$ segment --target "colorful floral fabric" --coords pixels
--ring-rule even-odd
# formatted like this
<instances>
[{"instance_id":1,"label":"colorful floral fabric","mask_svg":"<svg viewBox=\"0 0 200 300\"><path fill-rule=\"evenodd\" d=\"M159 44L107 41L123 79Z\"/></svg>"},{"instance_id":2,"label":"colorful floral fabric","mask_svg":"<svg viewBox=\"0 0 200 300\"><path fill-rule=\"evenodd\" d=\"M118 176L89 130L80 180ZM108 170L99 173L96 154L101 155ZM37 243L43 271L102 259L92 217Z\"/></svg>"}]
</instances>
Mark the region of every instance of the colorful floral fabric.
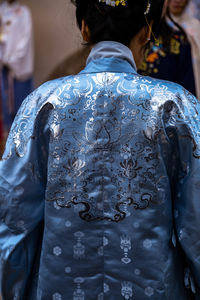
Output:
<instances>
[{"instance_id":1,"label":"colorful floral fabric","mask_svg":"<svg viewBox=\"0 0 200 300\"><path fill-rule=\"evenodd\" d=\"M174 82L180 84L188 90L195 95L196 94L195 81L193 69L192 64L191 49L189 43L184 41L184 36L180 32L176 31L172 36L170 40L169 49L163 46L163 40L161 36L159 39L159 45L157 46L152 42L149 49L146 52L145 59L138 71L140 74L145 75L151 76L155 78L162 79Z\"/></svg>"}]
</instances>

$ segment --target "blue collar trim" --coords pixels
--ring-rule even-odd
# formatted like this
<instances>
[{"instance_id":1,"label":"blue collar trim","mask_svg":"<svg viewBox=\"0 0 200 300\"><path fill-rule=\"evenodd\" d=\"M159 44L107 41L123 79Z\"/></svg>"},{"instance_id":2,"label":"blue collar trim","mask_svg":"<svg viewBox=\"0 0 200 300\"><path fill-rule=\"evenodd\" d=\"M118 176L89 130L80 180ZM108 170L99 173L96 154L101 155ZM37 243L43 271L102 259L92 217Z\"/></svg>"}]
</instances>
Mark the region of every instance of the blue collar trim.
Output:
<instances>
[{"instance_id":1,"label":"blue collar trim","mask_svg":"<svg viewBox=\"0 0 200 300\"><path fill-rule=\"evenodd\" d=\"M129 48L122 44L117 42L108 41L104 41L99 43L94 46L87 60L86 68L80 73L84 73L109 72L114 72L137 73L136 70L136 65L131 51Z\"/></svg>"}]
</instances>

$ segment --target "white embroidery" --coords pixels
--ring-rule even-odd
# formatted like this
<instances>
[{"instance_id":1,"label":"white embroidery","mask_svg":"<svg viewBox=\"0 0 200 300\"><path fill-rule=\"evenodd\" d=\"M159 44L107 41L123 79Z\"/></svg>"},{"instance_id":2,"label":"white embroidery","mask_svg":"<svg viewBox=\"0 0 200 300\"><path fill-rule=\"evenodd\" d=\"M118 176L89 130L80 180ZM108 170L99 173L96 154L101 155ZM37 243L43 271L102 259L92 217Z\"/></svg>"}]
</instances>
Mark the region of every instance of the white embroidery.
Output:
<instances>
[{"instance_id":1,"label":"white embroidery","mask_svg":"<svg viewBox=\"0 0 200 300\"><path fill-rule=\"evenodd\" d=\"M129 145L123 145L121 146L120 155L125 159L129 159L131 156L131 151L130 147L127 146Z\"/></svg>"},{"instance_id":2,"label":"white embroidery","mask_svg":"<svg viewBox=\"0 0 200 300\"><path fill-rule=\"evenodd\" d=\"M71 227L71 225L72 225L70 221L67 221L66 220L65 225L67 228Z\"/></svg>"},{"instance_id":3,"label":"white embroidery","mask_svg":"<svg viewBox=\"0 0 200 300\"><path fill-rule=\"evenodd\" d=\"M104 294L102 293L100 293L97 298L97 300L104 300Z\"/></svg>"},{"instance_id":4,"label":"white embroidery","mask_svg":"<svg viewBox=\"0 0 200 300\"><path fill-rule=\"evenodd\" d=\"M141 272L139 269L135 269L134 273L136 273L134 274L138 276L142 273Z\"/></svg>"},{"instance_id":5,"label":"white embroidery","mask_svg":"<svg viewBox=\"0 0 200 300\"><path fill-rule=\"evenodd\" d=\"M103 246L102 246L98 248L98 254L99 256L103 256L104 252L104 250Z\"/></svg>"},{"instance_id":6,"label":"white embroidery","mask_svg":"<svg viewBox=\"0 0 200 300\"><path fill-rule=\"evenodd\" d=\"M76 246L75 244L73 248L74 250L74 255L73 255L75 259L81 259L85 257L85 247L82 243L81 239L84 237L84 233L79 231L79 232L74 233L74 235L77 239L77 241Z\"/></svg>"},{"instance_id":7,"label":"white embroidery","mask_svg":"<svg viewBox=\"0 0 200 300\"><path fill-rule=\"evenodd\" d=\"M150 297L154 295L154 289L152 287L149 287L145 288L145 295L149 297Z\"/></svg>"},{"instance_id":8,"label":"white embroidery","mask_svg":"<svg viewBox=\"0 0 200 300\"><path fill-rule=\"evenodd\" d=\"M108 245L109 243L109 241L104 235L103 240L103 245L104 247Z\"/></svg>"},{"instance_id":9,"label":"white embroidery","mask_svg":"<svg viewBox=\"0 0 200 300\"><path fill-rule=\"evenodd\" d=\"M110 290L110 286L109 288L108 284L104 283L104 293L108 293Z\"/></svg>"},{"instance_id":10,"label":"white embroidery","mask_svg":"<svg viewBox=\"0 0 200 300\"><path fill-rule=\"evenodd\" d=\"M121 248L124 252L124 257L120 260L124 263L127 264L131 262L131 260L128 256L128 251L131 250L131 238L125 235L124 235L122 236L121 237L121 246L120 246Z\"/></svg>"},{"instance_id":11,"label":"white embroidery","mask_svg":"<svg viewBox=\"0 0 200 300\"><path fill-rule=\"evenodd\" d=\"M184 231L181 229L178 233L178 238L180 242L183 238L184 236Z\"/></svg>"},{"instance_id":12,"label":"white embroidery","mask_svg":"<svg viewBox=\"0 0 200 300\"><path fill-rule=\"evenodd\" d=\"M121 293L124 298L128 300L129 299L133 296L133 294L132 283L130 282L123 282L122 285Z\"/></svg>"},{"instance_id":13,"label":"white embroidery","mask_svg":"<svg viewBox=\"0 0 200 300\"><path fill-rule=\"evenodd\" d=\"M56 257L57 256L61 255L62 251L62 249L58 246L57 246L53 248L53 253Z\"/></svg>"},{"instance_id":14,"label":"white embroidery","mask_svg":"<svg viewBox=\"0 0 200 300\"><path fill-rule=\"evenodd\" d=\"M65 273L69 273L67 274L71 273L71 267L66 267L65 269Z\"/></svg>"},{"instance_id":15,"label":"white embroidery","mask_svg":"<svg viewBox=\"0 0 200 300\"><path fill-rule=\"evenodd\" d=\"M58 293L56 293L52 296L52 300L62 300L62 296Z\"/></svg>"},{"instance_id":16,"label":"white embroidery","mask_svg":"<svg viewBox=\"0 0 200 300\"><path fill-rule=\"evenodd\" d=\"M125 201L123 207L123 211L126 213L126 217L129 217L131 214L129 210L128 209L129 205L128 207L128 201Z\"/></svg>"},{"instance_id":17,"label":"white embroidery","mask_svg":"<svg viewBox=\"0 0 200 300\"><path fill-rule=\"evenodd\" d=\"M83 290L81 289L81 285L84 281L84 279L80 277L78 277L74 279L74 283L77 284L77 287L73 294L73 300L85 300L85 294Z\"/></svg>"},{"instance_id":18,"label":"white embroidery","mask_svg":"<svg viewBox=\"0 0 200 300\"><path fill-rule=\"evenodd\" d=\"M149 239L145 239L143 243L144 248L149 249L152 247L152 241Z\"/></svg>"}]
</instances>

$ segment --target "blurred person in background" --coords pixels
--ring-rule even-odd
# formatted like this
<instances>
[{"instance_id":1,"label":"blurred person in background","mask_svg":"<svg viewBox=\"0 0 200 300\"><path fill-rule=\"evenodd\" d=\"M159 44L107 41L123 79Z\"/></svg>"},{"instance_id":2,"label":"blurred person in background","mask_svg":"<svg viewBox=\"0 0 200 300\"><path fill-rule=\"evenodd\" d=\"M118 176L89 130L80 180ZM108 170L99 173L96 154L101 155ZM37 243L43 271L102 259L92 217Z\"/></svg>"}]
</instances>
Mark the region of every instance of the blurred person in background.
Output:
<instances>
[{"instance_id":1,"label":"blurred person in background","mask_svg":"<svg viewBox=\"0 0 200 300\"><path fill-rule=\"evenodd\" d=\"M154 77L175 82L180 84L200 99L200 22L196 19L188 15L187 6L190 2L186 0L170 0L166 2L167 8L165 18L164 17L157 33L159 37L157 41L152 41L147 49L145 59L139 69L139 74L148 75Z\"/></svg>"},{"instance_id":2,"label":"blurred person in background","mask_svg":"<svg viewBox=\"0 0 200 300\"><path fill-rule=\"evenodd\" d=\"M183 28L172 19L169 14L168 1L165 1L165 9L163 10L165 17L163 18L156 36L159 36L157 43L154 38L149 44L146 51L146 58L138 70L140 74L147 75L157 78L168 80L180 84L197 97L197 91L192 56L191 46L186 33ZM48 81L59 77L78 73L85 65L87 57L89 53L88 48L84 47L66 58L54 69L48 78ZM185 1L184 8L186 5Z\"/></svg>"},{"instance_id":3,"label":"blurred person in background","mask_svg":"<svg viewBox=\"0 0 200 300\"><path fill-rule=\"evenodd\" d=\"M187 8L189 4L190 0L169 0L169 12L175 22L181 26L183 28L187 35L188 40L191 46L192 60L195 78L196 91L198 99L200 99L200 21L197 19L189 15L187 11Z\"/></svg>"},{"instance_id":4,"label":"blurred person in background","mask_svg":"<svg viewBox=\"0 0 200 300\"><path fill-rule=\"evenodd\" d=\"M166 12L157 32L158 40L152 40L147 48L145 59L139 69L139 73L144 75L148 75L153 77L162 79L174 82L180 84L192 93L192 94L197 95L194 72L192 61L192 57L191 46L189 42L186 34L182 27L173 20L169 13L169 9L168 7L170 2L166 0Z\"/></svg>"},{"instance_id":5,"label":"blurred person in background","mask_svg":"<svg viewBox=\"0 0 200 300\"><path fill-rule=\"evenodd\" d=\"M7 135L17 111L23 100L33 89L33 47L32 24L32 20L30 10L25 6L20 4L15 0L9 0L5 1L1 1L0 6L0 76L1 74L0 83L0 90L1 120L2 126L1 135L5 139Z\"/></svg>"}]
</instances>

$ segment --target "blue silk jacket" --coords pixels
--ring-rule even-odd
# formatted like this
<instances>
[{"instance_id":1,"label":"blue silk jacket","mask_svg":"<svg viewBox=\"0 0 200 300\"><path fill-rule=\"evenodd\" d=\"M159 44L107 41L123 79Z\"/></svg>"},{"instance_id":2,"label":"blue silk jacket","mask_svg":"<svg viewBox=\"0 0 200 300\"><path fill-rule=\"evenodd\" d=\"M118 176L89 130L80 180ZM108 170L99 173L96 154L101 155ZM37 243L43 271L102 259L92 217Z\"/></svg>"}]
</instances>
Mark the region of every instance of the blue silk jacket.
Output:
<instances>
[{"instance_id":1,"label":"blue silk jacket","mask_svg":"<svg viewBox=\"0 0 200 300\"><path fill-rule=\"evenodd\" d=\"M200 299L200 105L194 96L177 84L141 76L137 74L134 61L130 50L119 43L101 42L94 47L88 59L87 66L80 74L45 83L29 96L22 105L12 126L0 167L0 283L3 300L148 300L173 300Z\"/></svg>"}]
</instances>

